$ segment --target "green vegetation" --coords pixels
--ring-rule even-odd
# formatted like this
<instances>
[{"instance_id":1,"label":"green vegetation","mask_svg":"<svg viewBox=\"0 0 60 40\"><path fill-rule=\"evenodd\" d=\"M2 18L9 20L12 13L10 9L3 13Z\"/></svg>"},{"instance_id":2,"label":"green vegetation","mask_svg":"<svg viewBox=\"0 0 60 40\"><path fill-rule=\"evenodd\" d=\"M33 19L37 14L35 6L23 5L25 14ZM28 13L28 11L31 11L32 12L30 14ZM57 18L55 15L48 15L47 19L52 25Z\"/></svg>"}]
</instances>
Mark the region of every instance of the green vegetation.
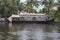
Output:
<instances>
[{"instance_id":1,"label":"green vegetation","mask_svg":"<svg viewBox=\"0 0 60 40\"><path fill-rule=\"evenodd\" d=\"M27 0L23 3L24 2L19 2L22 0L0 0L0 17L2 17L7 18L13 14L19 14L17 13L19 9L20 12L25 11L23 12L33 13L46 13L47 14L49 18L53 18L57 20L60 20L60 0L56 0L59 2L55 3L54 4L54 0L40 0L42 1L34 0ZM44 9L43 7L39 12L36 11L38 10L34 9L34 7L40 9L38 8L40 5L44 5ZM55 6L57 9L58 10L53 9Z\"/></svg>"},{"instance_id":2,"label":"green vegetation","mask_svg":"<svg viewBox=\"0 0 60 40\"><path fill-rule=\"evenodd\" d=\"M39 1L35 0L27 0L25 6L25 10L23 10L30 13L35 12L36 12L36 10L32 8L34 7L38 7L39 5Z\"/></svg>"}]
</instances>

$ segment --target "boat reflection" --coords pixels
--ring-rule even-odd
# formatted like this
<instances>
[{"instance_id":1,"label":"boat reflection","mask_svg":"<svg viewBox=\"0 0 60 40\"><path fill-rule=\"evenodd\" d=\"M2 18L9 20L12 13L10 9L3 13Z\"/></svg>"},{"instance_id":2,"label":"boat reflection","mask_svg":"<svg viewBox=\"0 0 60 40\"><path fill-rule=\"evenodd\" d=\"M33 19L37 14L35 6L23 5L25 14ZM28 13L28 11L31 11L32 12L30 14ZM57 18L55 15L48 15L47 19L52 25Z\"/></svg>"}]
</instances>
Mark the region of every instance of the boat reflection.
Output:
<instances>
[{"instance_id":1,"label":"boat reflection","mask_svg":"<svg viewBox=\"0 0 60 40\"><path fill-rule=\"evenodd\" d=\"M59 28L59 25L57 24L46 24L32 23L13 23L15 24L9 23L10 24L6 23L4 24L0 24L0 39L3 40L60 40L60 33L58 32Z\"/></svg>"}]
</instances>

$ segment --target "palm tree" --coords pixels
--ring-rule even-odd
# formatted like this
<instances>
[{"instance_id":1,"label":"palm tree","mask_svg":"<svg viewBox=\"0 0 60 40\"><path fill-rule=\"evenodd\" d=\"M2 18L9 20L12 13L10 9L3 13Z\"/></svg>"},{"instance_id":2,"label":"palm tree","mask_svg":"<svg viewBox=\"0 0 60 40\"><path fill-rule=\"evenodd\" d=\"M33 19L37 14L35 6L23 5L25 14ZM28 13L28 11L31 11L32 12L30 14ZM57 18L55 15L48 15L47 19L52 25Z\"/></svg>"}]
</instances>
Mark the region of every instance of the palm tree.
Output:
<instances>
[{"instance_id":1,"label":"palm tree","mask_svg":"<svg viewBox=\"0 0 60 40\"><path fill-rule=\"evenodd\" d=\"M46 10L46 14L47 14L49 19L55 18L54 17L54 13L52 13L52 10L54 6L54 0L44 0L42 3L42 5L46 6L44 7Z\"/></svg>"},{"instance_id":2,"label":"palm tree","mask_svg":"<svg viewBox=\"0 0 60 40\"><path fill-rule=\"evenodd\" d=\"M34 7L38 7L39 5L39 1L37 0L27 0L25 6L25 11L30 12L28 13L32 13L34 9L32 8Z\"/></svg>"},{"instance_id":3,"label":"palm tree","mask_svg":"<svg viewBox=\"0 0 60 40\"><path fill-rule=\"evenodd\" d=\"M56 5L57 6L57 10L54 15L54 16L57 21L60 20L60 0L56 0L58 1Z\"/></svg>"},{"instance_id":4,"label":"palm tree","mask_svg":"<svg viewBox=\"0 0 60 40\"><path fill-rule=\"evenodd\" d=\"M40 13L46 13L47 11L48 10L44 7L43 9L38 12Z\"/></svg>"},{"instance_id":5,"label":"palm tree","mask_svg":"<svg viewBox=\"0 0 60 40\"><path fill-rule=\"evenodd\" d=\"M22 1L22 4L20 1L18 8L18 10L21 11L19 12L24 11L25 5Z\"/></svg>"},{"instance_id":6,"label":"palm tree","mask_svg":"<svg viewBox=\"0 0 60 40\"><path fill-rule=\"evenodd\" d=\"M10 9L12 10L12 14L17 14L19 3L20 0L12 0L11 3L12 1L12 5L10 5Z\"/></svg>"}]
</instances>

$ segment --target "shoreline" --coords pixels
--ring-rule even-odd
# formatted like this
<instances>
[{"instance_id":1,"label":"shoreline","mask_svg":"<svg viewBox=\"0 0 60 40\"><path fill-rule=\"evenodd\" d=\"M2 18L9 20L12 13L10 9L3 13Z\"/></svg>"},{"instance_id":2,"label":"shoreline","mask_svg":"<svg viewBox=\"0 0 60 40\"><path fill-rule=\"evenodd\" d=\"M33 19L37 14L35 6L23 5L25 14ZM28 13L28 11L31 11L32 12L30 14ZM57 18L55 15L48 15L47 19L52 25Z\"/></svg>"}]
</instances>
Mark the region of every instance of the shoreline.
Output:
<instances>
[{"instance_id":1,"label":"shoreline","mask_svg":"<svg viewBox=\"0 0 60 40\"><path fill-rule=\"evenodd\" d=\"M60 23L60 21L54 21L54 23Z\"/></svg>"},{"instance_id":2,"label":"shoreline","mask_svg":"<svg viewBox=\"0 0 60 40\"><path fill-rule=\"evenodd\" d=\"M11 21L13 22L5 21L0 21L0 23L46 23L44 24L53 23L60 23L60 21L50 21L52 22L48 21L47 22L45 21Z\"/></svg>"}]
</instances>

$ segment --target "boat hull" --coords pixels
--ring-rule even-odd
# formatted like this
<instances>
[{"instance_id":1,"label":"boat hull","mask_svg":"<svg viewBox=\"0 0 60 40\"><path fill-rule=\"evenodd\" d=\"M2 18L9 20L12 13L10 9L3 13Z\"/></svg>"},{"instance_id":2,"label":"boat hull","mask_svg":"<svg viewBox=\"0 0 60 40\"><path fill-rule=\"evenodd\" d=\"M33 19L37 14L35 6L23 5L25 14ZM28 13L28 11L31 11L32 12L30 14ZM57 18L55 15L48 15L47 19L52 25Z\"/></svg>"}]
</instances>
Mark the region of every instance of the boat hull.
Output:
<instances>
[{"instance_id":1,"label":"boat hull","mask_svg":"<svg viewBox=\"0 0 60 40\"><path fill-rule=\"evenodd\" d=\"M12 23L53 23L54 21L54 19L46 21L12 21Z\"/></svg>"}]
</instances>

